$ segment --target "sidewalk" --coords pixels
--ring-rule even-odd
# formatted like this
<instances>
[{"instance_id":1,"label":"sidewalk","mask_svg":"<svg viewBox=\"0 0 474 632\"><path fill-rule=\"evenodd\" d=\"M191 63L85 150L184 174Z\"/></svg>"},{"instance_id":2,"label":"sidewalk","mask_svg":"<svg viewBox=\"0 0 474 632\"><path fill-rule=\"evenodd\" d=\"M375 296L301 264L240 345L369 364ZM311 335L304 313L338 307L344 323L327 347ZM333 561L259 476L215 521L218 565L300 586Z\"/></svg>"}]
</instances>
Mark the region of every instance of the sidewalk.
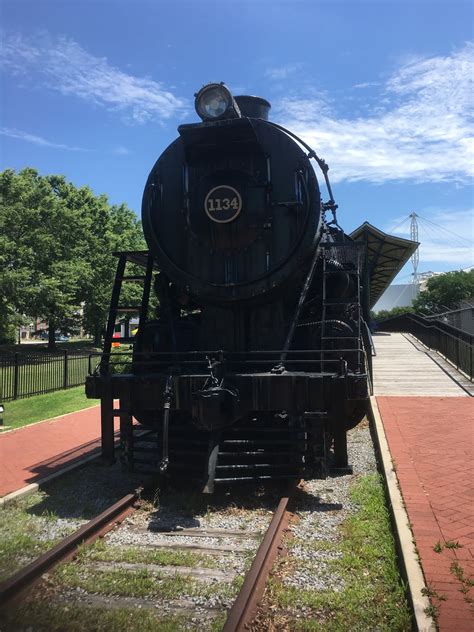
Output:
<instances>
[{"instance_id":1,"label":"sidewalk","mask_svg":"<svg viewBox=\"0 0 474 632\"><path fill-rule=\"evenodd\" d=\"M470 583L473 579L474 567L474 445L474 400L469 397L412 397L378 396L377 401L402 494L411 524L427 585L435 593L433 601L440 609L438 624L441 632L471 632L474 628L472 601L474 590ZM435 594L445 598L440 601Z\"/></svg>"},{"instance_id":2,"label":"sidewalk","mask_svg":"<svg viewBox=\"0 0 474 632\"><path fill-rule=\"evenodd\" d=\"M0 497L37 481L77 462L82 458L100 452L100 406L93 407L72 413L50 420L17 429L0 436ZM118 429L118 419L115 427Z\"/></svg>"}]
</instances>

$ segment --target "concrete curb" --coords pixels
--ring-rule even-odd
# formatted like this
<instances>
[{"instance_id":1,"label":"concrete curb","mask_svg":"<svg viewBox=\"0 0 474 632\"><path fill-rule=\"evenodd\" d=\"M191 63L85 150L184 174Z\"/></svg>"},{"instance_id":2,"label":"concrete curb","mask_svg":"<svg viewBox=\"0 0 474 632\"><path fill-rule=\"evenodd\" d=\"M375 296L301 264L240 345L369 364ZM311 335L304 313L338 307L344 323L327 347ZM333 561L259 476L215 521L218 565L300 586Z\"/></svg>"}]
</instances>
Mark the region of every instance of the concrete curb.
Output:
<instances>
[{"instance_id":1,"label":"concrete curb","mask_svg":"<svg viewBox=\"0 0 474 632\"><path fill-rule=\"evenodd\" d=\"M101 455L100 451L91 455L85 456L74 463L61 468L47 476L40 479L36 482L25 486L8 494L0 498L0 510L15 501L35 493L42 485L63 475L68 472L76 469L100 457Z\"/></svg>"},{"instance_id":2,"label":"concrete curb","mask_svg":"<svg viewBox=\"0 0 474 632\"><path fill-rule=\"evenodd\" d=\"M408 584L408 591L418 632L436 632L436 626L431 618L425 614L425 609L431 606L428 597L423 595L422 591L426 587L420 563L416 552L411 529L409 525L409 519L405 508L393 464L376 398L371 396L370 401L371 405L369 413L377 444L378 451L390 501L390 509L395 527L395 534L400 554L400 560L403 572Z\"/></svg>"}]
</instances>

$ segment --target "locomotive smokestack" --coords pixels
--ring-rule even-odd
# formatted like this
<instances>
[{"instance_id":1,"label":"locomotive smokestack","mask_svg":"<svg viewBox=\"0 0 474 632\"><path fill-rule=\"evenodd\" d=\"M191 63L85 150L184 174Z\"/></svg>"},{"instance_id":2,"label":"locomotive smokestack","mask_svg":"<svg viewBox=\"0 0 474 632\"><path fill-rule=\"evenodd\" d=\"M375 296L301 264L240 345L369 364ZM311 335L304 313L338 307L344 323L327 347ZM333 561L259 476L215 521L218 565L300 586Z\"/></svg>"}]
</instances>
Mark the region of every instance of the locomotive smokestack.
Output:
<instances>
[{"instance_id":1,"label":"locomotive smokestack","mask_svg":"<svg viewBox=\"0 0 474 632\"><path fill-rule=\"evenodd\" d=\"M268 120L269 112L271 108L271 104L267 100L260 97L243 95L234 97L235 101L236 101L241 113L243 117L259 118L264 120Z\"/></svg>"}]
</instances>

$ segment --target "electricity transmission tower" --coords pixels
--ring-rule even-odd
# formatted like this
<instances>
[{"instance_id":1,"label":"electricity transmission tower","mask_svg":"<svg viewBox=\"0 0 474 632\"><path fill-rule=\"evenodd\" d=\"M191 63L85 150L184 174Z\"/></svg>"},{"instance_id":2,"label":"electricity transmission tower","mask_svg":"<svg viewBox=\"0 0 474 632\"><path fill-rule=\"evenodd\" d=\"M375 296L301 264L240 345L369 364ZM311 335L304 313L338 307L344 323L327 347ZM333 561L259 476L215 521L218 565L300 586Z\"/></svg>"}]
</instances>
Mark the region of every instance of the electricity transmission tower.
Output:
<instances>
[{"instance_id":1,"label":"electricity transmission tower","mask_svg":"<svg viewBox=\"0 0 474 632\"><path fill-rule=\"evenodd\" d=\"M418 215L413 211L409 216L411 220L410 227L410 240L418 242L418 224L417 219ZM412 282L416 287L418 284L418 272L419 256L418 247L413 253L411 257L413 268L413 278Z\"/></svg>"}]
</instances>

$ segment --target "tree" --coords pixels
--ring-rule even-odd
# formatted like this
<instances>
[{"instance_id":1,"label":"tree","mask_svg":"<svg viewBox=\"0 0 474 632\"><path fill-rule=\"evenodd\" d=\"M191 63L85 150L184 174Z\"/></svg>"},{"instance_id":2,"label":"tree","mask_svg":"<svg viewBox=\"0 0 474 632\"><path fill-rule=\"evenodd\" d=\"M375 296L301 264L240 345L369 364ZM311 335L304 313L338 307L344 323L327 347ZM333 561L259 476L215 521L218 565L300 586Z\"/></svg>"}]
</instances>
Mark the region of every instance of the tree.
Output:
<instances>
[{"instance_id":1,"label":"tree","mask_svg":"<svg viewBox=\"0 0 474 632\"><path fill-rule=\"evenodd\" d=\"M100 344L100 336L106 322L110 303L111 292L118 260L112 253L122 250L142 250L146 249L140 222L132 211L123 205L109 207L108 213L105 219L101 216L101 222L94 221L91 228L90 275L88 286L85 294L84 317L84 323L87 330L93 334L95 345ZM137 286L124 285L122 291L122 304L136 304L140 299L141 288Z\"/></svg>"},{"instance_id":2,"label":"tree","mask_svg":"<svg viewBox=\"0 0 474 632\"><path fill-rule=\"evenodd\" d=\"M79 283L79 294L83 308L83 324L87 332L93 335L95 344L99 346L108 313L117 260L112 253L122 250L140 250L146 248L141 225L134 213L125 204L109 206L106 195L95 196L88 186L77 188L60 176L49 176L48 179L58 196L80 219L83 232L78 248L81 259L86 265ZM136 287L124 287L123 299L125 303L134 304L138 298L137 293L140 289Z\"/></svg>"},{"instance_id":3,"label":"tree","mask_svg":"<svg viewBox=\"0 0 474 632\"><path fill-rule=\"evenodd\" d=\"M474 269L467 272L463 271L458 271L450 272L433 277L429 279L425 290L420 293L413 303L413 307L416 312L427 315L446 311L457 308L462 300L474 299Z\"/></svg>"},{"instance_id":4,"label":"tree","mask_svg":"<svg viewBox=\"0 0 474 632\"><path fill-rule=\"evenodd\" d=\"M28 168L17 173L10 169L0 174L0 340L11 337L11 331L22 314L42 318L49 323L49 348L54 348L54 334L57 329L66 330L77 320L82 306L83 321L87 331L93 334L97 344L106 320L117 260L112 253L117 250L145 248L141 225L133 212L124 205L110 206L105 195L96 196L88 187L77 188L60 175L40 176L36 170ZM129 289L125 299L136 300L139 289Z\"/></svg>"},{"instance_id":5,"label":"tree","mask_svg":"<svg viewBox=\"0 0 474 632\"><path fill-rule=\"evenodd\" d=\"M39 175L35 169L27 168L17 174L10 169L0 174L0 251L2 255L2 274L0 278L0 288L2 292L2 315L8 310L44 319L49 325L49 347L54 348L54 336L57 328L64 328L77 312L79 305L79 281L85 270L85 263L79 255L83 228L80 215L72 211L57 195L54 187L48 179Z\"/></svg>"},{"instance_id":6,"label":"tree","mask_svg":"<svg viewBox=\"0 0 474 632\"><path fill-rule=\"evenodd\" d=\"M402 315L406 313L413 312L413 308L408 306L409 307L396 307L389 310L381 310L376 313L371 311L371 320L378 321L383 320L387 318L391 318Z\"/></svg>"}]
</instances>

